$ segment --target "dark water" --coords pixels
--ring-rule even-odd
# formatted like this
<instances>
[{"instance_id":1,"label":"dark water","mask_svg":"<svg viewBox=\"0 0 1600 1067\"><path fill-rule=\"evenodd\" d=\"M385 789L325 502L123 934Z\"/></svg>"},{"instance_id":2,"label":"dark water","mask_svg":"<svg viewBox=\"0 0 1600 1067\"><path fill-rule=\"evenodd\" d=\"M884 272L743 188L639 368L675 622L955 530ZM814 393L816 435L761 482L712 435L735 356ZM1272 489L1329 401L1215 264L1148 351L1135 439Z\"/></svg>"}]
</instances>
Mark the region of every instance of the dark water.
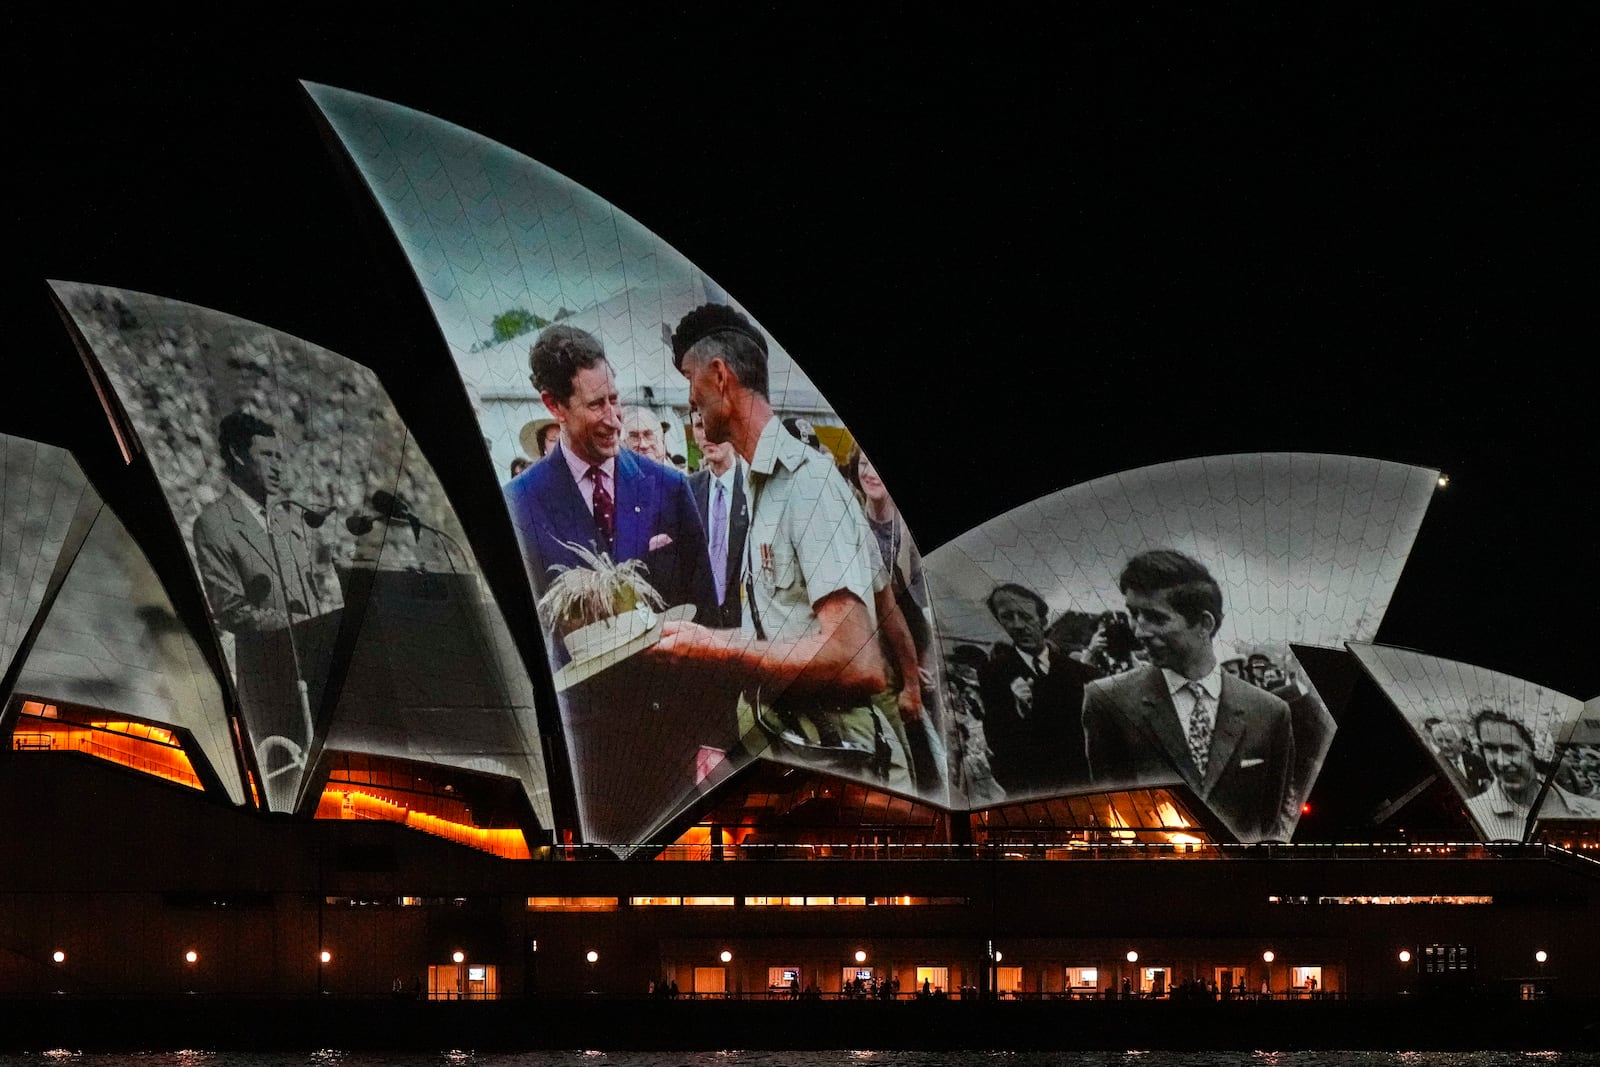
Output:
<instances>
[{"instance_id":1,"label":"dark water","mask_svg":"<svg viewBox=\"0 0 1600 1067\"><path fill-rule=\"evenodd\" d=\"M865 1051L781 1052L735 1051L694 1053L592 1052L583 1051L483 1054L462 1051L388 1054L325 1050L304 1054L260 1054L187 1051L133 1054L103 1054L55 1050L38 1053L0 1055L0 1067L1563 1067L1600 1064L1600 1053L1584 1052L1160 1052L1152 1051L1100 1052L869 1052Z\"/></svg>"}]
</instances>

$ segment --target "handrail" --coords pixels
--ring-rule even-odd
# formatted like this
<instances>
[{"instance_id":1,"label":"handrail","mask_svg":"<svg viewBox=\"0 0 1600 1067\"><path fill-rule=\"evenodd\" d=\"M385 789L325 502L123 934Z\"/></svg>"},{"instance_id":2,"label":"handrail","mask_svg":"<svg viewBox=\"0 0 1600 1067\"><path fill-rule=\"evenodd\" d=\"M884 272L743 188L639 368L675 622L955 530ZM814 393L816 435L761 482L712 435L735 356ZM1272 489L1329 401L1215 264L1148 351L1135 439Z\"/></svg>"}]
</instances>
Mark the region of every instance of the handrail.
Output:
<instances>
[{"instance_id":1,"label":"handrail","mask_svg":"<svg viewBox=\"0 0 1600 1067\"><path fill-rule=\"evenodd\" d=\"M1416 860L1551 859L1600 866L1600 860L1545 842L1524 843L1442 842L1399 842L1258 844L1119 842L1083 843L993 842L966 845L931 843L862 844L858 843L669 845L655 853L658 861L702 861L712 858L734 861L798 861L829 860L1022 861L1224 859L1283 860L1322 859L1370 861L1374 859ZM604 851L603 845L553 848L553 855L576 855Z\"/></svg>"}]
</instances>

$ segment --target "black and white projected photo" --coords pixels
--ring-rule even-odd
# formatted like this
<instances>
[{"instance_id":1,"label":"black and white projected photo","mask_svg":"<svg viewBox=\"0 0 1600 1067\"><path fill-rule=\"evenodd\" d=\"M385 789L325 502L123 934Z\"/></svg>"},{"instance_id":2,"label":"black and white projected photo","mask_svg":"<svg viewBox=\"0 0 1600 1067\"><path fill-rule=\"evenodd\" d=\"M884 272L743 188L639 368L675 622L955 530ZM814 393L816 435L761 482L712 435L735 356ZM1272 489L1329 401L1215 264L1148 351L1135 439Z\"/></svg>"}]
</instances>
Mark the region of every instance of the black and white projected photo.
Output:
<instances>
[{"instance_id":1,"label":"black and white projected photo","mask_svg":"<svg viewBox=\"0 0 1600 1067\"><path fill-rule=\"evenodd\" d=\"M55 291L116 403L114 417L145 452L188 550L229 667L263 799L273 811L313 809L318 801L315 765L333 750L389 755L508 776L520 782L538 819L549 826L549 802L529 682L441 487L372 373L341 356L263 326L191 305L128 291L56 282Z\"/></svg>"},{"instance_id":2,"label":"black and white projected photo","mask_svg":"<svg viewBox=\"0 0 1600 1067\"><path fill-rule=\"evenodd\" d=\"M1600 820L1600 724L1579 700L1509 675L1409 650L1366 644L1350 645L1359 663L1394 705L1459 796L1478 833L1487 841L1529 840L1539 822Z\"/></svg>"},{"instance_id":3,"label":"black and white projected photo","mask_svg":"<svg viewBox=\"0 0 1600 1067\"><path fill-rule=\"evenodd\" d=\"M939 805L951 803L933 623L915 544L885 488L834 410L777 340L689 261L614 205L527 157L443 120L346 91L310 84L308 90L385 212L431 306L477 415L540 609L587 841L621 847L648 840L720 782L758 757L817 770Z\"/></svg>"},{"instance_id":4,"label":"black and white projected photo","mask_svg":"<svg viewBox=\"0 0 1600 1067\"><path fill-rule=\"evenodd\" d=\"M184 731L213 770L228 798L237 805L245 801L221 690L193 635L178 617L165 590L149 562L115 514L103 507L53 600L17 680L16 691L27 698L51 704L64 703L116 713Z\"/></svg>"},{"instance_id":5,"label":"black and white projected photo","mask_svg":"<svg viewBox=\"0 0 1600 1067\"><path fill-rule=\"evenodd\" d=\"M0 560L6 561L0 568L0 678L7 677L24 645L54 583L61 579L103 505L71 455L60 448L0 433ZM10 696L0 692L0 702Z\"/></svg>"},{"instance_id":6,"label":"black and white projected photo","mask_svg":"<svg viewBox=\"0 0 1600 1067\"><path fill-rule=\"evenodd\" d=\"M971 676L975 736L955 758L987 757L990 801L1152 786L1186 786L1231 836L1242 841L1288 840L1336 731L1334 720L1294 654L1290 643L1329 646L1375 631L1432 493L1433 471L1335 455L1265 454L1194 459L1125 472L1061 491L984 524L930 554L927 564L945 654L953 670ZM985 781L958 769L964 781Z\"/></svg>"}]
</instances>

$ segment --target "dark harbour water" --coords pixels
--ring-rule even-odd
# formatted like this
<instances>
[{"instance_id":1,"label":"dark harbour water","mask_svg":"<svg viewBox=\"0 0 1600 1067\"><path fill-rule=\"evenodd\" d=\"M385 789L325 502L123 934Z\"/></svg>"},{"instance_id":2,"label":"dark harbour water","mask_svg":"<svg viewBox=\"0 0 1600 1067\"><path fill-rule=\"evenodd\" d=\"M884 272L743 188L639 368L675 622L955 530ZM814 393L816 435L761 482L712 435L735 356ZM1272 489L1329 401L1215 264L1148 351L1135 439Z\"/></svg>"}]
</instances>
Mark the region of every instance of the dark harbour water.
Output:
<instances>
[{"instance_id":1,"label":"dark harbour water","mask_svg":"<svg viewBox=\"0 0 1600 1067\"><path fill-rule=\"evenodd\" d=\"M53 1050L0 1056L0 1067L1563 1067L1600 1064L1600 1052L1265 1052L1168 1052L1131 1050L1123 1052L889 1052L848 1051L784 1052L734 1051L691 1053L569 1051L482 1055L465 1051L390 1054L321 1050L304 1054L189 1051L109 1054Z\"/></svg>"}]
</instances>

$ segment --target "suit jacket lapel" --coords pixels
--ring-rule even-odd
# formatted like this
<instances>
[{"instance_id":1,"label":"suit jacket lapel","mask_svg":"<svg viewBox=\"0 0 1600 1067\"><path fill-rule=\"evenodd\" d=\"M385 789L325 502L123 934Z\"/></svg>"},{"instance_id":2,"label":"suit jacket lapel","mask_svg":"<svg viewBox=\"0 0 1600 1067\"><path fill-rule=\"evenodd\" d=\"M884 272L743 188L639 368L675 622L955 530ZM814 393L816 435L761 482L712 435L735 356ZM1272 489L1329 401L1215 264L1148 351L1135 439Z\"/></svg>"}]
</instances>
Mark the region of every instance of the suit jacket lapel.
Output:
<instances>
[{"instance_id":1,"label":"suit jacket lapel","mask_svg":"<svg viewBox=\"0 0 1600 1067\"><path fill-rule=\"evenodd\" d=\"M255 517L245 512L243 503L235 498L230 489L226 497L229 516L236 526L240 537L261 559L269 574L276 574L276 568L270 554L266 531Z\"/></svg>"},{"instance_id":2,"label":"suit jacket lapel","mask_svg":"<svg viewBox=\"0 0 1600 1067\"><path fill-rule=\"evenodd\" d=\"M730 509L728 536L729 555L727 569L727 589L735 594L742 574L744 546L749 524L749 509L747 505L742 463L736 460L734 485Z\"/></svg>"},{"instance_id":3,"label":"suit jacket lapel","mask_svg":"<svg viewBox=\"0 0 1600 1067\"><path fill-rule=\"evenodd\" d=\"M1159 668L1150 667L1140 700L1141 726L1165 754L1168 760L1190 786L1204 798L1206 788L1190 752L1186 736L1179 725L1176 709L1166 686L1165 676Z\"/></svg>"},{"instance_id":4,"label":"suit jacket lapel","mask_svg":"<svg viewBox=\"0 0 1600 1067\"><path fill-rule=\"evenodd\" d=\"M1208 756L1204 788L1208 792L1216 785L1242 738L1244 730L1245 716L1237 701L1237 686L1245 684L1224 673L1210 750Z\"/></svg>"},{"instance_id":5,"label":"suit jacket lapel","mask_svg":"<svg viewBox=\"0 0 1600 1067\"><path fill-rule=\"evenodd\" d=\"M570 541L590 547L597 541L595 521L584 501L581 491L573 479L570 468L560 446L545 462L552 464L548 476L554 481L553 492L546 494L540 492L537 486L530 486L530 492L535 493L549 511L550 522L555 536L562 541ZM559 545L540 546L541 554L547 558L556 557L561 561L575 562L575 558Z\"/></svg>"},{"instance_id":6,"label":"suit jacket lapel","mask_svg":"<svg viewBox=\"0 0 1600 1067\"><path fill-rule=\"evenodd\" d=\"M633 454L625 449L618 453L615 466L616 474L615 504L616 508L615 546L612 554L614 560L641 559L646 555L650 533L649 526L654 509L649 499L650 485Z\"/></svg>"},{"instance_id":7,"label":"suit jacket lapel","mask_svg":"<svg viewBox=\"0 0 1600 1067\"><path fill-rule=\"evenodd\" d=\"M698 471L696 476L690 478L690 485L703 526L708 532L709 538L710 522L710 514L709 503L711 496L711 488L714 478L708 469L702 468L706 476L700 477Z\"/></svg>"}]
</instances>

